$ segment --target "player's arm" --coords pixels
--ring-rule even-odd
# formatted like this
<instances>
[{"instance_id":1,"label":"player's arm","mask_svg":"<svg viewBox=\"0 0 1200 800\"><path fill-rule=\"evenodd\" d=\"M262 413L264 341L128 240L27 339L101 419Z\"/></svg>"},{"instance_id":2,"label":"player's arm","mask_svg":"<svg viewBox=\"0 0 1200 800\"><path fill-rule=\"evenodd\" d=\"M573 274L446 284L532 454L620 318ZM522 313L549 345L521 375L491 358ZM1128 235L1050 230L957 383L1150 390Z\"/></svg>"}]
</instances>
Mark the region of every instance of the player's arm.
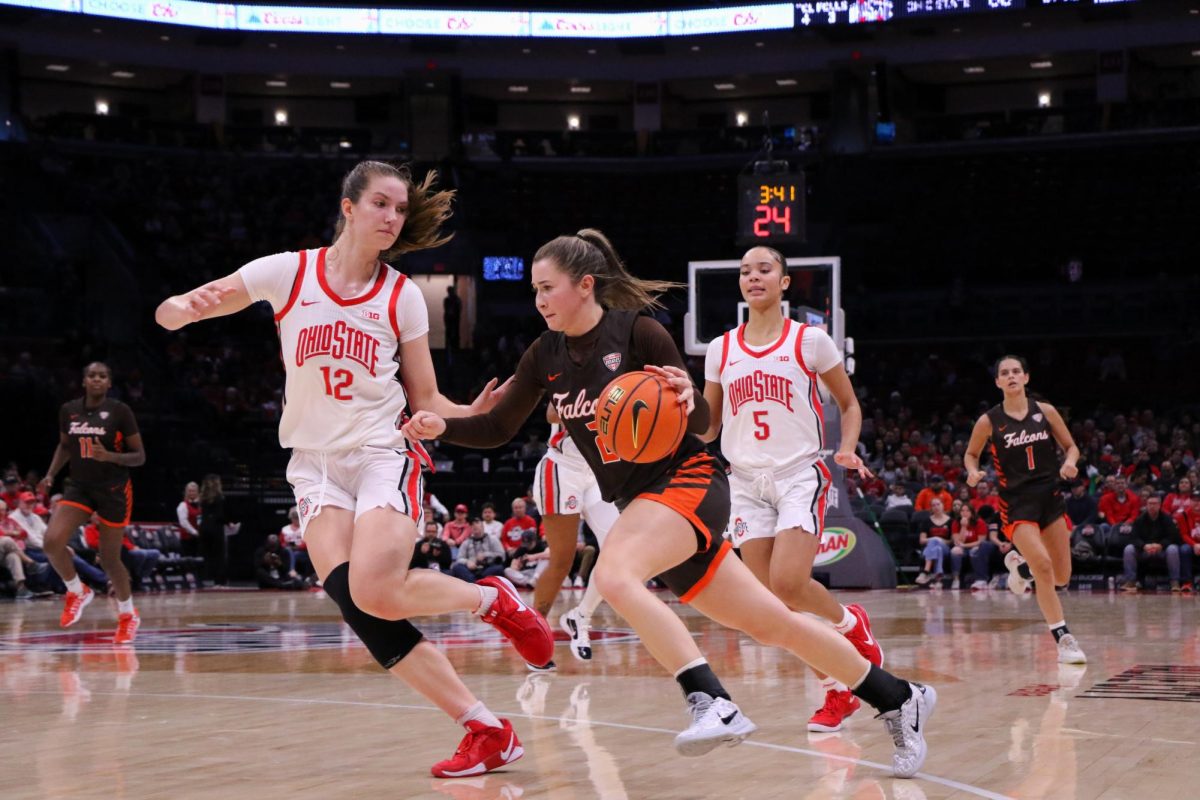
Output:
<instances>
[{"instance_id":1,"label":"player's arm","mask_svg":"<svg viewBox=\"0 0 1200 800\"><path fill-rule=\"evenodd\" d=\"M631 350L639 354L646 366L646 370L665 377L678 394L680 403L688 408L687 432L699 435L708 431L710 426L710 408L704 397L697 393L685 363L670 335L663 326L651 317L640 316L635 320L631 338Z\"/></svg>"},{"instance_id":2,"label":"player's arm","mask_svg":"<svg viewBox=\"0 0 1200 800\"><path fill-rule=\"evenodd\" d=\"M966 484L972 487L976 486L985 476L980 467L980 459L983 449L992 433L992 427L989 417L984 413L975 423L963 460L967 473Z\"/></svg>"},{"instance_id":3,"label":"player's arm","mask_svg":"<svg viewBox=\"0 0 1200 800\"><path fill-rule=\"evenodd\" d=\"M426 334L399 344L400 376L407 395L408 405L412 411L430 411L444 418L468 416L488 411L496 404L507 388L508 383L498 389L496 377L489 380L473 403L469 406L454 403L438 391L436 375L428 342L428 335Z\"/></svg>"},{"instance_id":4,"label":"player's arm","mask_svg":"<svg viewBox=\"0 0 1200 800\"><path fill-rule=\"evenodd\" d=\"M125 450L121 452L108 451L103 445L99 438L95 438L89 456L85 456L104 463L110 463L125 467L135 467L143 465L146 459L141 433L135 433L125 439Z\"/></svg>"},{"instance_id":5,"label":"player's arm","mask_svg":"<svg viewBox=\"0 0 1200 800\"><path fill-rule=\"evenodd\" d=\"M708 443L715 441L719 436L722 425L722 419L723 389L720 383L706 380L703 392L703 397L709 408L710 420L707 430L697 435L703 442Z\"/></svg>"},{"instance_id":6,"label":"player's arm","mask_svg":"<svg viewBox=\"0 0 1200 800\"><path fill-rule=\"evenodd\" d=\"M240 272L234 273L203 285L183 294L169 297L158 306L155 313L155 321L167 330L177 330L189 324L203 320L235 313L245 309L253 302Z\"/></svg>"},{"instance_id":7,"label":"player's arm","mask_svg":"<svg viewBox=\"0 0 1200 800\"><path fill-rule=\"evenodd\" d=\"M562 421L555 407L552 403L548 403L546 410L546 419L549 424L561 424Z\"/></svg>"},{"instance_id":8,"label":"player's arm","mask_svg":"<svg viewBox=\"0 0 1200 800\"><path fill-rule=\"evenodd\" d=\"M486 412L451 418L447 418L430 410L420 410L401 428L409 440L440 439L449 443L470 447L487 448L499 447L512 439L540 401L543 391L537 380L537 341L524 354L512 379L506 383L507 388L492 408Z\"/></svg>"},{"instance_id":9,"label":"player's arm","mask_svg":"<svg viewBox=\"0 0 1200 800\"><path fill-rule=\"evenodd\" d=\"M1046 417L1051 429L1052 434L1057 442L1066 453L1064 461L1060 469L1060 476L1065 480L1072 480L1077 476L1078 470L1076 465L1080 456L1080 452L1065 422L1056 408L1048 403L1038 401L1037 405L1041 408Z\"/></svg>"},{"instance_id":10,"label":"player's arm","mask_svg":"<svg viewBox=\"0 0 1200 800\"><path fill-rule=\"evenodd\" d=\"M45 475L39 485L44 491L48 493L57 474L70 459L70 439L66 434L60 432L60 439L53 454L52 459Z\"/></svg>"},{"instance_id":11,"label":"player's arm","mask_svg":"<svg viewBox=\"0 0 1200 800\"><path fill-rule=\"evenodd\" d=\"M839 406L841 421L841 443L838 451L834 456L835 462L847 470L855 469L862 478L871 477L872 473L857 454L857 448L862 422L862 411L849 378L841 361L825 372L820 373L820 377Z\"/></svg>"}]
</instances>

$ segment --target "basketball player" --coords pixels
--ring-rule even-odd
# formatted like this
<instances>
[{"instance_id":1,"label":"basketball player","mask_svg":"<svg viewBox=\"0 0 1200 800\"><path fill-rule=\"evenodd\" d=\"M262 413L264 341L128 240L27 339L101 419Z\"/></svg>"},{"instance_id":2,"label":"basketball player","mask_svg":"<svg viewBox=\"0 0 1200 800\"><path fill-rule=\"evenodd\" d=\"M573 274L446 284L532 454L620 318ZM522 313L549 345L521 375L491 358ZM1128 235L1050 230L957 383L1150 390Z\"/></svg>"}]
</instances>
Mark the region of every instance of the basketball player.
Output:
<instances>
[{"instance_id":1,"label":"basketball player","mask_svg":"<svg viewBox=\"0 0 1200 800\"><path fill-rule=\"evenodd\" d=\"M861 605L842 606L823 585L811 577L820 542L831 476L819 452L824 448L824 424L817 378L829 388L841 411L841 443L834 462L866 478L873 476L855 452L863 416L835 343L823 329L791 321L782 313L781 302L790 282L783 255L768 247L753 247L741 258L739 288L749 308L748 322L710 342L706 355L704 396L710 408L710 427L700 438L712 442L720 432L722 453L730 463L732 542L753 574L794 611L805 611L828 620L871 664L882 665L883 651L871 634L869 618ZM860 707L860 702L845 686L829 676L818 675L826 694L824 704L807 722L810 732L840 731L843 721Z\"/></svg>"},{"instance_id":2,"label":"basketball player","mask_svg":"<svg viewBox=\"0 0 1200 800\"><path fill-rule=\"evenodd\" d=\"M722 537L730 513L726 475L695 435L685 436L674 454L654 463L626 463L604 449L595 433L595 408L602 391L616 376L645 368L665 378L676 391L692 434L709 430L708 405L695 392L680 355L666 330L652 318L638 313L657 303L655 296L675 284L637 279L626 270L606 236L588 228L573 236L561 236L544 245L533 258L532 275L537 308L550 328L523 355L509 389L489 413L449 420L431 411L417 413L403 428L410 439L437 438L465 446L496 447L512 439L546 390L571 436L594 473L604 498L622 510L602 549L593 578L604 598L634 627L650 652L680 683L693 721L674 741L679 754L698 757L722 743L738 744L758 728L740 710L702 655L682 620L644 584L657 574L681 600L717 622L747 633L761 643L782 647L851 687L854 694L878 708L895 745L893 769L898 778L914 775L925 759L924 726L937 701L934 689L900 680L863 658L847 640L824 625L790 610L757 580L738 558L727 558L731 546Z\"/></svg>"},{"instance_id":3,"label":"basketball player","mask_svg":"<svg viewBox=\"0 0 1200 800\"><path fill-rule=\"evenodd\" d=\"M452 192L432 192L433 172L416 184L407 169L369 160L356 165L343 180L339 218L332 246L256 259L230 275L161 303L155 319L171 331L196 321L233 313L263 299L273 308L286 370L286 402L280 425L280 445L294 450L286 474L295 492L303 536L325 592L337 603L345 620L381 664L468 729L454 756L432 766L436 777L480 774L516 760L524 754L508 720L499 719L463 685L447 658L408 621L410 617L468 611L500 629L526 660L544 663L553 655L553 637L544 619L522 603L509 581L496 576L472 585L433 570L408 570L421 517L423 450L409 448L396 427L406 404L452 416L482 411L495 401L492 381L471 407L454 405L438 392L428 342L428 313L419 289L381 259L442 244L440 225L449 215Z\"/></svg>"},{"instance_id":4,"label":"basketball player","mask_svg":"<svg viewBox=\"0 0 1200 800\"><path fill-rule=\"evenodd\" d=\"M132 513L132 486L128 468L145 464L145 452L134 414L125 403L106 397L112 384L110 367L101 362L92 362L83 370L84 397L65 403L59 411L60 438L41 486L48 495L55 476L69 461L70 471L61 499L53 513L45 535L44 549L46 556L67 587L60 623L63 628L76 624L96 594L81 582L73 563L74 559L67 543L73 533L96 513L99 518L99 553L102 566L114 586L118 604L118 623L113 644L132 644L141 621L132 599L131 579L120 558L126 528Z\"/></svg>"},{"instance_id":5,"label":"basketball player","mask_svg":"<svg viewBox=\"0 0 1200 800\"><path fill-rule=\"evenodd\" d=\"M553 428L546 454L538 464L535 475L534 496L543 514L546 536L550 546L550 563L535 587L535 606L540 613L547 616L561 584L571 568L581 519L586 522L602 546L619 513L616 507L602 498L599 484L575 442L563 426L553 403L547 407L547 418ZM590 632L591 617L602 601L596 581L590 581L578 606L561 615L559 624L570 638L570 650L575 659L591 660ZM531 669L546 671L531 665Z\"/></svg>"},{"instance_id":6,"label":"basketball player","mask_svg":"<svg viewBox=\"0 0 1200 800\"><path fill-rule=\"evenodd\" d=\"M1029 376L1024 358L1007 354L997 361L994 368L995 385L1003 392L1003 401L986 412L976 422L964 458L968 485L974 487L985 477L979 462L985 443L989 444L999 489L1002 534L1015 546L1004 559L1010 573L1008 587L1020 596L1032 580L1038 604L1057 644L1059 663L1084 664L1087 658L1068 628L1056 588L1068 586L1071 572L1070 531L1065 514L1065 504L1057 490L1058 479L1071 480L1077 476L1078 449L1059 412L1051 404L1030 399L1025 392ZM1066 453L1060 466L1055 441Z\"/></svg>"}]
</instances>

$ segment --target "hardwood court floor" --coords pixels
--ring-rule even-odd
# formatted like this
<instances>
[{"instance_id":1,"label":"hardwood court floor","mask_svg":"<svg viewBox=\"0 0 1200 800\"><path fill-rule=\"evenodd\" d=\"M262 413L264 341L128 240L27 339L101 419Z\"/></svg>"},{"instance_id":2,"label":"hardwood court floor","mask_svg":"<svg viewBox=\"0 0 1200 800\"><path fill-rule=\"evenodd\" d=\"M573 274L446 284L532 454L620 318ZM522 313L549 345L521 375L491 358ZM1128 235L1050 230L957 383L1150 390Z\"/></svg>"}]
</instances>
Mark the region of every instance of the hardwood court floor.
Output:
<instances>
[{"instance_id":1,"label":"hardwood court floor","mask_svg":"<svg viewBox=\"0 0 1200 800\"><path fill-rule=\"evenodd\" d=\"M1065 598L1069 619L1091 661L1086 668L1061 667L1032 597L1005 593L842 593L868 607L891 669L937 686L940 700L929 730L930 755L920 778L905 782L889 777L891 743L865 706L839 734L809 735L803 724L821 701L818 685L793 657L761 647L678 606L726 686L761 730L743 746L694 760L675 756L670 739L686 722L679 692L607 606L598 614L594 661L577 663L560 644L557 674L532 676L498 635L464 615L430 620L422 627L443 645L467 682L499 715L512 717L527 754L505 772L481 778L439 782L428 776L428 765L451 754L462 732L400 682L379 670L320 595L212 591L140 597L143 627L133 652L106 644L115 611L99 600L69 633L57 629L58 601L0 604L0 798L386 798L449 797L461 800L560 798L894 798L1003 797L1192 799L1200 785L1200 601L1191 597L1073 594Z\"/></svg>"}]
</instances>

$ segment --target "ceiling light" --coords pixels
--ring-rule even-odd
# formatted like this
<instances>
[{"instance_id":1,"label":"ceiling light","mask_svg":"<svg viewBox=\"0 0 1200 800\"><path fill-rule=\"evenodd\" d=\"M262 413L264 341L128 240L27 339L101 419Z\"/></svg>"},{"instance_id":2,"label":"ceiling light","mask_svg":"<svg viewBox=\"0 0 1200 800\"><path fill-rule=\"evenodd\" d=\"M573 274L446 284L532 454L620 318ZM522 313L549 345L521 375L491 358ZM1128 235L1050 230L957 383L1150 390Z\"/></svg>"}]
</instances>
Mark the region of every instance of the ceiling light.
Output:
<instances>
[{"instance_id":1,"label":"ceiling light","mask_svg":"<svg viewBox=\"0 0 1200 800\"><path fill-rule=\"evenodd\" d=\"M1192 56L1196 57L1200 57L1200 50L1195 50L1191 51Z\"/></svg>"},{"instance_id":2,"label":"ceiling light","mask_svg":"<svg viewBox=\"0 0 1200 800\"><path fill-rule=\"evenodd\" d=\"M691 49L692 52L696 52L700 51L701 47L698 45L692 45L690 49Z\"/></svg>"},{"instance_id":3,"label":"ceiling light","mask_svg":"<svg viewBox=\"0 0 1200 800\"><path fill-rule=\"evenodd\" d=\"M765 46L765 42L756 42L755 45L757 48L761 48Z\"/></svg>"},{"instance_id":4,"label":"ceiling light","mask_svg":"<svg viewBox=\"0 0 1200 800\"><path fill-rule=\"evenodd\" d=\"M168 35L162 35L159 37L161 41L165 42L169 42L170 40L170 36Z\"/></svg>"},{"instance_id":5,"label":"ceiling light","mask_svg":"<svg viewBox=\"0 0 1200 800\"><path fill-rule=\"evenodd\" d=\"M529 48L522 48L522 53L525 54L529 54L531 53L531 49Z\"/></svg>"},{"instance_id":6,"label":"ceiling light","mask_svg":"<svg viewBox=\"0 0 1200 800\"><path fill-rule=\"evenodd\" d=\"M786 78L782 78L775 81L777 85L782 87L787 86L793 86L797 85L796 79Z\"/></svg>"},{"instance_id":7,"label":"ceiling light","mask_svg":"<svg viewBox=\"0 0 1200 800\"><path fill-rule=\"evenodd\" d=\"M736 88L735 84L731 83L714 83L714 88L721 91L732 90Z\"/></svg>"},{"instance_id":8,"label":"ceiling light","mask_svg":"<svg viewBox=\"0 0 1200 800\"><path fill-rule=\"evenodd\" d=\"M966 74L981 74L986 71L984 66L977 66L968 66L963 69Z\"/></svg>"},{"instance_id":9,"label":"ceiling light","mask_svg":"<svg viewBox=\"0 0 1200 800\"><path fill-rule=\"evenodd\" d=\"M277 47L277 43L273 42L268 42L268 47L272 49L276 49Z\"/></svg>"},{"instance_id":10,"label":"ceiling light","mask_svg":"<svg viewBox=\"0 0 1200 800\"><path fill-rule=\"evenodd\" d=\"M352 147L352 143L349 140L343 139L339 141L339 147L342 149L349 149Z\"/></svg>"},{"instance_id":11,"label":"ceiling light","mask_svg":"<svg viewBox=\"0 0 1200 800\"><path fill-rule=\"evenodd\" d=\"M597 50L593 48L589 48L586 52L590 55L595 55L597 52Z\"/></svg>"},{"instance_id":12,"label":"ceiling light","mask_svg":"<svg viewBox=\"0 0 1200 800\"><path fill-rule=\"evenodd\" d=\"M289 116L287 110L281 108L274 111L274 120L276 125L287 125Z\"/></svg>"},{"instance_id":13,"label":"ceiling light","mask_svg":"<svg viewBox=\"0 0 1200 800\"><path fill-rule=\"evenodd\" d=\"M337 44L339 45L336 45L336 49L340 51L344 51L345 50L345 46L341 44Z\"/></svg>"},{"instance_id":14,"label":"ceiling light","mask_svg":"<svg viewBox=\"0 0 1200 800\"><path fill-rule=\"evenodd\" d=\"M1048 92L1040 92L1037 97L1038 108L1047 108L1051 106L1051 94Z\"/></svg>"},{"instance_id":15,"label":"ceiling light","mask_svg":"<svg viewBox=\"0 0 1200 800\"><path fill-rule=\"evenodd\" d=\"M1028 21L1026 21L1022 23L1022 27L1025 28L1030 28L1033 26L1032 22Z\"/></svg>"},{"instance_id":16,"label":"ceiling light","mask_svg":"<svg viewBox=\"0 0 1200 800\"><path fill-rule=\"evenodd\" d=\"M276 88L286 88L288 84L283 80L268 80L264 83L267 87Z\"/></svg>"},{"instance_id":17,"label":"ceiling light","mask_svg":"<svg viewBox=\"0 0 1200 800\"><path fill-rule=\"evenodd\" d=\"M69 71L70 67L69 65L59 64L49 64L45 67L47 71L56 72L65 72Z\"/></svg>"},{"instance_id":18,"label":"ceiling light","mask_svg":"<svg viewBox=\"0 0 1200 800\"><path fill-rule=\"evenodd\" d=\"M1047 69L1053 67L1053 62L1049 60L1042 60L1040 61L1034 61L1030 63L1030 67L1034 69Z\"/></svg>"},{"instance_id":19,"label":"ceiling light","mask_svg":"<svg viewBox=\"0 0 1200 800\"><path fill-rule=\"evenodd\" d=\"M741 111L737 111L735 118L737 127L745 127L748 123L749 117L747 112Z\"/></svg>"},{"instance_id":20,"label":"ceiling light","mask_svg":"<svg viewBox=\"0 0 1200 800\"><path fill-rule=\"evenodd\" d=\"M110 110L108 102L102 99L97 99L95 102L95 113L98 115L108 115Z\"/></svg>"},{"instance_id":21,"label":"ceiling light","mask_svg":"<svg viewBox=\"0 0 1200 800\"><path fill-rule=\"evenodd\" d=\"M112 77L122 79L130 79L136 76L131 72L123 70L118 70L111 73Z\"/></svg>"},{"instance_id":22,"label":"ceiling light","mask_svg":"<svg viewBox=\"0 0 1200 800\"><path fill-rule=\"evenodd\" d=\"M528 93L529 89L528 85L510 85L507 90L511 93Z\"/></svg>"},{"instance_id":23,"label":"ceiling light","mask_svg":"<svg viewBox=\"0 0 1200 800\"><path fill-rule=\"evenodd\" d=\"M570 86L570 92L576 94L589 94L592 90L590 86Z\"/></svg>"},{"instance_id":24,"label":"ceiling light","mask_svg":"<svg viewBox=\"0 0 1200 800\"><path fill-rule=\"evenodd\" d=\"M342 81L330 81L330 87L334 89L347 89L351 88L351 83Z\"/></svg>"},{"instance_id":25,"label":"ceiling light","mask_svg":"<svg viewBox=\"0 0 1200 800\"><path fill-rule=\"evenodd\" d=\"M568 129L571 130L579 130L581 123L580 117L577 115L569 115L567 119Z\"/></svg>"}]
</instances>

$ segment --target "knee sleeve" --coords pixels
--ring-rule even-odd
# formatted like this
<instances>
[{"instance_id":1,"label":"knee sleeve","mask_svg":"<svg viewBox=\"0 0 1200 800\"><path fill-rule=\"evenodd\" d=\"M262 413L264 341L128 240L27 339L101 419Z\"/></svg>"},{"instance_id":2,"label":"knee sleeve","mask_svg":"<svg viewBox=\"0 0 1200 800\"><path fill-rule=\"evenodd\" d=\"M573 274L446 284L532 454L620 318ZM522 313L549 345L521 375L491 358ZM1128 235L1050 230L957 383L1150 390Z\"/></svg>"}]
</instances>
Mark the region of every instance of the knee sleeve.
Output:
<instances>
[{"instance_id":1,"label":"knee sleeve","mask_svg":"<svg viewBox=\"0 0 1200 800\"><path fill-rule=\"evenodd\" d=\"M349 581L349 563L345 562L334 568L323 582L324 591L340 608L343 618L381 666L388 670L406 657L423 638L421 632L407 620L389 621L366 614L355 605L350 594Z\"/></svg>"}]
</instances>

